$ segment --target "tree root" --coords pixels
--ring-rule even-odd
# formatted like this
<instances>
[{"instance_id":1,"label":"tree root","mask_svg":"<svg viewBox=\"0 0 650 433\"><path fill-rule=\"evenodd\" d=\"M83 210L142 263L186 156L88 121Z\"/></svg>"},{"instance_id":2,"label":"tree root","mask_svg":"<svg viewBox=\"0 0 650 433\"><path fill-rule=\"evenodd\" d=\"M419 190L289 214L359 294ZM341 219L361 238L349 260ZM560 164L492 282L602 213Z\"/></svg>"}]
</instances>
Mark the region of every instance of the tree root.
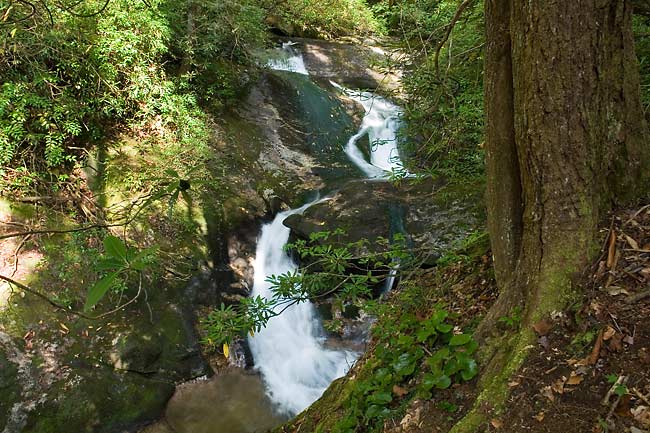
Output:
<instances>
[{"instance_id":1,"label":"tree root","mask_svg":"<svg viewBox=\"0 0 650 433\"><path fill-rule=\"evenodd\" d=\"M485 370L482 374L479 383L481 391L469 412L451 429L448 433L475 433L481 431L481 426L485 427L488 421L488 414L494 411L498 412L505 404L510 394L509 380L517 372L525 360L534 342L535 337L533 332L529 329L522 328L519 332L509 337L505 342L501 339L496 339L488 344L488 350L493 350L494 354Z\"/></svg>"}]
</instances>

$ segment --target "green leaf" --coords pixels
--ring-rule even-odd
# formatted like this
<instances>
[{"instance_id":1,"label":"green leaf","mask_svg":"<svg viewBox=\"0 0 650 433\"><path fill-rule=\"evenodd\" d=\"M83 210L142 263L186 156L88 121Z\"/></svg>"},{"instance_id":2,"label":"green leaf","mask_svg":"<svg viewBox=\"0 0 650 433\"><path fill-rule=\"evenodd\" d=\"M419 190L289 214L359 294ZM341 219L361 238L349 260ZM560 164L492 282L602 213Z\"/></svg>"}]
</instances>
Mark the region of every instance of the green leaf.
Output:
<instances>
[{"instance_id":1,"label":"green leaf","mask_svg":"<svg viewBox=\"0 0 650 433\"><path fill-rule=\"evenodd\" d=\"M450 377L444 374L437 375L433 374L426 374L423 379L423 386L428 390L434 387L438 389L445 389L449 387L452 382Z\"/></svg>"},{"instance_id":2,"label":"green leaf","mask_svg":"<svg viewBox=\"0 0 650 433\"><path fill-rule=\"evenodd\" d=\"M91 288L88 293L86 301L84 308L85 311L88 311L100 301L115 281L119 271L116 271L110 274L109 274L98 281Z\"/></svg>"},{"instance_id":3,"label":"green leaf","mask_svg":"<svg viewBox=\"0 0 650 433\"><path fill-rule=\"evenodd\" d=\"M472 359L471 358L461 371L461 376L463 380L468 381L475 377L478 373L478 367L476 361Z\"/></svg>"},{"instance_id":4,"label":"green leaf","mask_svg":"<svg viewBox=\"0 0 650 433\"><path fill-rule=\"evenodd\" d=\"M393 398L391 392L387 391L379 391L374 393L368 398L369 402L381 405L385 405L391 402Z\"/></svg>"},{"instance_id":5,"label":"green leaf","mask_svg":"<svg viewBox=\"0 0 650 433\"><path fill-rule=\"evenodd\" d=\"M423 342L427 340L431 335L436 335L436 331L432 329L429 327L424 327L419 329L416 333L416 337L419 342Z\"/></svg>"},{"instance_id":6,"label":"green leaf","mask_svg":"<svg viewBox=\"0 0 650 433\"><path fill-rule=\"evenodd\" d=\"M366 411L365 416L370 419L375 418L381 418L386 417L390 415L390 411L388 408L380 406L381 405L370 405Z\"/></svg>"},{"instance_id":7,"label":"green leaf","mask_svg":"<svg viewBox=\"0 0 650 433\"><path fill-rule=\"evenodd\" d=\"M135 270L139 271L143 271L146 266L146 264L145 260L149 253L150 253L150 249L146 249L141 251L130 261L130 267Z\"/></svg>"},{"instance_id":8,"label":"green leaf","mask_svg":"<svg viewBox=\"0 0 650 433\"><path fill-rule=\"evenodd\" d=\"M125 264L124 262L118 259L111 257L103 259L101 259L95 267L95 270L100 271L112 271L123 268Z\"/></svg>"},{"instance_id":9,"label":"green leaf","mask_svg":"<svg viewBox=\"0 0 650 433\"><path fill-rule=\"evenodd\" d=\"M395 372L402 376L409 376L414 372L415 368L415 363L413 357L410 353L404 353L400 355L396 362L393 363L392 366Z\"/></svg>"},{"instance_id":10,"label":"green leaf","mask_svg":"<svg viewBox=\"0 0 650 433\"><path fill-rule=\"evenodd\" d=\"M436 326L436 330L444 334L446 334L452 331L453 327L452 325L444 323L441 323Z\"/></svg>"},{"instance_id":11,"label":"green leaf","mask_svg":"<svg viewBox=\"0 0 650 433\"><path fill-rule=\"evenodd\" d=\"M114 236L110 235L105 237L103 243L105 248L106 254L110 256L115 259L120 260L124 263L128 262L127 261L127 249L123 242L118 238Z\"/></svg>"},{"instance_id":12,"label":"green leaf","mask_svg":"<svg viewBox=\"0 0 650 433\"><path fill-rule=\"evenodd\" d=\"M473 337L469 334L459 334L452 336L452 337L449 342L450 347L451 346L461 346L466 344L470 342L472 338Z\"/></svg>"},{"instance_id":13,"label":"green leaf","mask_svg":"<svg viewBox=\"0 0 650 433\"><path fill-rule=\"evenodd\" d=\"M170 168L168 169L166 169L165 172L168 176L175 178L180 178L180 176L178 172Z\"/></svg>"}]
</instances>

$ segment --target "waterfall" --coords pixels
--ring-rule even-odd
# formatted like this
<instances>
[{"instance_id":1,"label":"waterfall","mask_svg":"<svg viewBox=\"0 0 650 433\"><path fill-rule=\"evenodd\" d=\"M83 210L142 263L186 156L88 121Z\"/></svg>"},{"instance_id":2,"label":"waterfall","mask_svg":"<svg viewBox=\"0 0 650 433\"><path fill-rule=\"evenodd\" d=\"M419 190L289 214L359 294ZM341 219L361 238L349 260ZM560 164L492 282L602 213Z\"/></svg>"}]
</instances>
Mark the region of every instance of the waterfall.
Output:
<instances>
[{"instance_id":1,"label":"waterfall","mask_svg":"<svg viewBox=\"0 0 650 433\"><path fill-rule=\"evenodd\" d=\"M256 367L261 373L268 395L282 413L292 415L299 413L320 397L333 380L345 374L358 355L350 352L325 349L323 332L314 307L309 301L289 307L278 316L270 319L266 327L248 339ZM401 109L385 99L368 92L355 92L332 83L350 97L363 105L365 113L360 130L348 142L345 151L353 162L370 178L385 178L390 171L402 168L397 148L397 132L400 126ZM302 212L315 203L311 202L297 209L281 212L269 223L262 226L256 249L254 285L252 295L271 299L273 295L268 277L297 271L298 267L284 249L291 231L282 222L290 215ZM273 69L308 75L302 56L293 48L294 42L282 43L281 58L268 61L267 66ZM370 162L366 161L362 153L357 146L357 141L367 134L371 143ZM389 285L396 278L395 268L389 275Z\"/></svg>"},{"instance_id":2,"label":"waterfall","mask_svg":"<svg viewBox=\"0 0 650 433\"><path fill-rule=\"evenodd\" d=\"M292 415L297 414L319 398L333 380L345 374L350 365L356 358L356 354L325 349L322 344L322 331L313 305L307 301L290 307L280 315L272 318L264 329L249 340L256 367L262 374L268 394L281 412ZM297 266L283 249L289 238L290 230L282 224L283 220L292 214L303 212L311 203L300 208L279 213L272 221L262 227L256 250L253 296L262 296L269 299L274 296L266 279L272 275L279 275L298 270Z\"/></svg>"},{"instance_id":3,"label":"waterfall","mask_svg":"<svg viewBox=\"0 0 650 433\"><path fill-rule=\"evenodd\" d=\"M278 57L270 59L266 62L268 67L274 70L293 72L305 75L309 75L309 74L305 66L304 60L301 54L292 47L297 44L290 41L282 44L282 49L277 51Z\"/></svg>"},{"instance_id":4,"label":"waterfall","mask_svg":"<svg viewBox=\"0 0 650 433\"><path fill-rule=\"evenodd\" d=\"M400 117L402 113L399 107L387 100L370 92L358 91L348 89L334 82L330 81L333 86L341 91L350 98L358 102L363 106L365 113L359 131L349 139L345 151L351 161L361 169L368 178L384 178L394 171L404 172L404 168L398 150L398 131L401 125ZM356 143L367 134L370 144L370 160L368 162Z\"/></svg>"}]
</instances>

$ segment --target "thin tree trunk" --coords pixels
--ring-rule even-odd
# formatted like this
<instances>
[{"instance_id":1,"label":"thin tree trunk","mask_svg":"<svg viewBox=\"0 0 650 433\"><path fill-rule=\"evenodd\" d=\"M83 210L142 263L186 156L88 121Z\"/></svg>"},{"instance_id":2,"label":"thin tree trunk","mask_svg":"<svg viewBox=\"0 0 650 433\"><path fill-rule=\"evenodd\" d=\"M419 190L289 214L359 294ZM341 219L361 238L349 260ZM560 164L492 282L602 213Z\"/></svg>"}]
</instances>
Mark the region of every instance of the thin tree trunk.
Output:
<instances>
[{"instance_id":1,"label":"thin tree trunk","mask_svg":"<svg viewBox=\"0 0 650 433\"><path fill-rule=\"evenodd\" d=\"M486 30L485 91L488 96L485 101L486 119L486 164L487 178L494 181L488 182L486 194L488 209L488 230L492 234L491 239L497 283L502 287L513 274L519 253L521 241L522 220L521 185L514 130L514 97L510 35L510 6L508 1L496 0L485 0Z\"/></svg>"}]
</instances>

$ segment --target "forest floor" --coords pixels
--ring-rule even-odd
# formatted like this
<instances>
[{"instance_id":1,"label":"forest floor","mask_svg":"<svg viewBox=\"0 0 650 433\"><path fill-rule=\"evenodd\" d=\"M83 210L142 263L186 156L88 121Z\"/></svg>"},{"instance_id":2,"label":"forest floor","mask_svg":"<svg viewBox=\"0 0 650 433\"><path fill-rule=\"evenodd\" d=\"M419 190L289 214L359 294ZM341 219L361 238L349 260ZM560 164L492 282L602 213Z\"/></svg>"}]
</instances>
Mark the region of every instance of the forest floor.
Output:
<instances>
[{"instance_id":1,"label":"forest floor","mask_svg":"<svg viewBox=\"0 0 650 433\"><path fill-rule=\"evenodd\" d=\"M585 297L569 311L557 314L553 319L537 323L534 327L538 337L538 343L525 363L510 383L512 392L505 411L492 419L490 428L494 431L511 432L625 432L638 433L650 431L650 205L637 209L628 209L616 213L611 220L611 227L603 229L604 239L601 255L578 281Z\"/></svg>"},{"instance_id":2,"label":"forest floor","mask_svg":"<svg viewBox=\"0 0 650 433\"><path fill-rule=\"evenodd\" d=\"M504 409L485 407L489 421L485 431L506 432L591 432L595 433L616 432L642 433L650 431L650 205L641 208L621 210L612 216L610 227L601 229L604 241L600 257L577 280L577 287L584 295L568 311L555 313L553 317L536 323L534 327L538 339L527 360L510 381L511 394Z\"/></svg>"},{"instance_id":3,"label":"forest floor","mask_svg":"<svg viewBox=\"0 0 650 433\"><path fill-rule=\"evenodd\" d=\"M650 433L650 205L641 208L621 210L611 217L611 226L602 228L603 246L600 256L575 282L584 296L566 311L554 313L553 317L536 323L537 343L520 369L509 381L510 396L503 408L491 407L487 401L483 408L489 421L480 432L540 432L548 433L585 432L598 433L615 432ZM456 384L449 389L436 392L431 400L416 400L410 404L403 419L386 422L384 433L448 432L472 405L477 393L476 379L470 383ZM444 294L464 322L469 323L489 308L495 297L490 277L491 265L478 267L479 273L462 279L453 292ZM519 315L515 312L502 320L505 329L518 326ZM453 265L445 272L453 272Z\"/></svg>"}]
</instances>

